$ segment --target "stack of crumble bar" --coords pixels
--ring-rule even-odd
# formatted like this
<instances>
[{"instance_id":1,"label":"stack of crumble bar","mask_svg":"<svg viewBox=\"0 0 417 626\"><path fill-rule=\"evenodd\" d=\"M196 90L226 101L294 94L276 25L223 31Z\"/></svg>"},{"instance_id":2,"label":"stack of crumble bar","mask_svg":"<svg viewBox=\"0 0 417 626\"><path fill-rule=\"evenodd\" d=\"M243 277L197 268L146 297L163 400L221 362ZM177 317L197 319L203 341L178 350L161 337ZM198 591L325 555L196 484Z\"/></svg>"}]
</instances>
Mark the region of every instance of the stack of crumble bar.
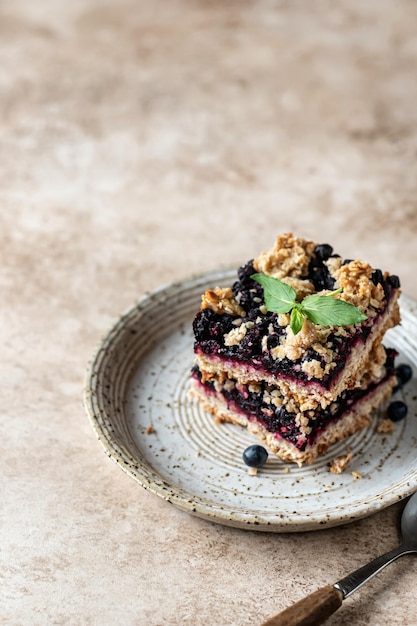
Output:
<instances>
[{"instance_id":1,"label":"stack of crumble bar","mask_svg":"<svg viewBox=\"0 0 417 626\"><path fill-rule=\"evenodd\" d=\"M285 234L277 238L272 249L240 268L236 282L229 288L212 287L203 294L201 308L193 322L196 362L192 371L191 394L218 419L247 427L281 459L299 464L310 463L333 443L347 437L370 423L372 412L389 398L396 383L394 368L395 351L384 348L382 341L386 331L400 322L398 301L400 286L398 277L372 267L364 261L344 259L333 252L332 247ZM270 312L265 306L263 288L252 277L256 272L277 278L291 286L299 299L315 294L325 295L341 287L337 297L351 303L366 315L366 321L351 326L323 326L314 324L306 319L299 333L294 334L290 327L290 315Z\"/></svg>"}]
</instances>

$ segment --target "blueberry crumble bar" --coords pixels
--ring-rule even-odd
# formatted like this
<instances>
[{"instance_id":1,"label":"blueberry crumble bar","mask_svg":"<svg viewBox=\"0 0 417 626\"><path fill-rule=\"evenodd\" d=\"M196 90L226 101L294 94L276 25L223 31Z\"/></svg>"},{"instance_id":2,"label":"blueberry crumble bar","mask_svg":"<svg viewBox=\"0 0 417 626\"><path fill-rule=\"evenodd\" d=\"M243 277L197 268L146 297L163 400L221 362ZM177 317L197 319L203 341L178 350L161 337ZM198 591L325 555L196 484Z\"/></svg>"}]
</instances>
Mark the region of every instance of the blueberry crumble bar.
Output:
<instances>
[{"instance_id":1,"label":"blueberry crumble bar","mask_svg":"<svg viewBox=\"0 0 417 626\"><path fill-rule=\"evenodd\" d=\"M203 294L201 307L193 322L196 361L192 371L191 394L218 419L242 425L258 436L281 459L299 463L310 463L333 443L346 437L370 423L372 411L389 397L396 382L394 367L395 351L383 348L382 341L385 332L400 322L398 299L401 287L398 277L371 267L365 261L345 259L334 253L330 245L316 243L284 233L277 238L273 247L239 269L236 282L229 288L214 287ZM277 279L276 284L290 287L295 298L293 306L303 312L302 303L313 302L311 296L320 296L319 301L334 305L335 300L341 300L357 310L361 321L357 323L322 324L303 314L295 332L288 305L285 313L272 311L266 304L266 289L256 280L260 275Z\"/></svg>"}]
</instances>

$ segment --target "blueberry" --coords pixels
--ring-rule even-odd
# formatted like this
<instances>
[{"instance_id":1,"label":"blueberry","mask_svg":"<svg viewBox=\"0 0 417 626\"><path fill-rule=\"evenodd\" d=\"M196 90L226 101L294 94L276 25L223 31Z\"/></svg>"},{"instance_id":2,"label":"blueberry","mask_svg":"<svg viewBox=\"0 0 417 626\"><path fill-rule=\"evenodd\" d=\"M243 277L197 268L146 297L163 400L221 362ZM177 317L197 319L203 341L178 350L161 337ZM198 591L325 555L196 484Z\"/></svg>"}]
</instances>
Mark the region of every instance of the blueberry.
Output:
<instances>
[{"instance_id":1,"label":"blueberry","mask_svg":"<svg viewBox=\"0 0 417 626\"><path fill-rule=\"evenodd\" d=\"M387 281L390 286L396 289L400 288L400 280L398 276L396 275L390 275L387 277Z\"/></svg>"},{"instance_id":2,"label":"blueberry","mask_svg":"<svg viewBox=\"0 0 417 626\"><path fill-rule=\"evenodd\" d=\"M388 417L394 422L400 421L407 415L408 409L407 405L401 401L394 401L388 406L387 413Z\"/></svg>"},{"instance_id":3,"label":"blueberry","mask_svg":"<svg viewBox=\"0 0 417 626\"><path fill-rule=\"evenodd\" d=\"M259 445L254 444L245 449L242 456L244 463L250 467L258 468L262 466L266 463L268 457L268 453L266 449Z\"/></svg>"},{"instance_id":4,"label":"blueberry","mask_svg":"<svg viewBox=\"0 0 417 626\"><path fill-rule=\"evenodd\" d=\"M352 262L352 259L345 259L342 263L342 265L346 265Z\"/></svg>"},{"instance_id":5,"label":"blueberry","mask_svg":"<svg viewBox=\"0 0 417 626\"><path fill-rule=\"evenodd\" d=\"M322 260L326 260L331 256L333 252L333 247L328 244L321 244L315 247L315 254L318 258Z\"/></svg>"},{"instance_id":6,"label":"blueberry","mask_svg":"<svg viewBox=\"0 0 417 626\"><path fill-rule=\"evenodd\" d=\"M320 267L313 267L311 271L311 279L317 291L324 289L333 289L334 287L335 279L331 275L326 267L324 265Z\"/></svg>"},{"instance_id":7,"label":"blueberry","mask_svg":"<svg viewBox=\"0 0 417 626\"><path fill-rule=\"evenodd\" d=\"M402 386L406 384L412 377L413 373L413 371L410 365L403 363L398 366L395 370L395 371L399 385Z\"/></svg>"},{"instance_id":8,"label":"blueberry","mask_svg":"<svg viewBox=\"0 0 417 626\"><path fill-rule=\"evenodd\" d=\"M377 285L383 281L383 274L381 270L380 269L376 269L372 274L371 279L374 284Z\"/></svg>"}]
</instances>

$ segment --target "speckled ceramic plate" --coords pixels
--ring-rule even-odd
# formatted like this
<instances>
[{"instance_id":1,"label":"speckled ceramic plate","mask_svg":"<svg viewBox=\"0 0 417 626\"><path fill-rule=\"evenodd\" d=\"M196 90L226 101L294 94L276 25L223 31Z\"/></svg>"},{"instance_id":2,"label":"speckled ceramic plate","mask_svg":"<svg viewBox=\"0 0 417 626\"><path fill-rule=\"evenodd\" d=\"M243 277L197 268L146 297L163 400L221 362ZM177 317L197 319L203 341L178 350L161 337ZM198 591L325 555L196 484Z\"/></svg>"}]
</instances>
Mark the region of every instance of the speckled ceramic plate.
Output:
<instances>
[{"instance_id":1,"label":"speckled ceramic plate","mask_svg":"<svg viewBox=\"0 0 417 626\"><path fill-rule=\"evenodd\" d=\"M241 459L242 451L257 440L244 429L230 424L218 424L187 396L190 369L193 361L192 319L199 307L201 294L207 287L231 285L236 275L235 271L219 271L177 284L166 286L146 297L122 316L100 346L89 368L85 393L85 405L94 428L108 455L126 472L144 487L187 512L215 522L242 528L278 532L302 531L338 525L369 515L407 496L417 489L417 398L416 377L397 396L404 396L409 408L408 417L397 424L395 434L381 435L376 432L377 414L369 428L332 447L329 452L312 465L300 468L271 457L256 476L250 476ZM388 332L386 343L401 352L397 362L408 362L417 370L417 304L406 297L401 297L402 325ZM328 462L349 449L355 453L348 472L338 475L329 474ZM356 480L350 471L358 472L363 477Z\"/></svg>"}]
</instances>

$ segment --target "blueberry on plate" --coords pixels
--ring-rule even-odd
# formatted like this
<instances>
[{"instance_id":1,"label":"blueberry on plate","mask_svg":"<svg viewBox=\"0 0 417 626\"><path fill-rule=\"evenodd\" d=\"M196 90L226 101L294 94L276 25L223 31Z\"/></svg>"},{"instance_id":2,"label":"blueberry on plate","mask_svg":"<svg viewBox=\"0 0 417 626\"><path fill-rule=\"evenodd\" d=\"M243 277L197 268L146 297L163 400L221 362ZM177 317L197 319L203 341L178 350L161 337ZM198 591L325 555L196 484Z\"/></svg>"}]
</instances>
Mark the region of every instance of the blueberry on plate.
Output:
<instances>
[{"instance_id":1,"label":"blueberry on plate","mask_svg":"<svg viewBox=\"0 0 417 626\"><path fill-rule=\"evenodd\" d=\"M257 468L263 466L266 462L268 457L268 453L266 449L259 445L254 444L245 449L242 456L244 463L250 467Z\"/></svg>"},{"instance_id":2,"label":"blueberry on plate","mask_svg":"<svg viewBox=\"0 0 417 626\"><path fill-rule=\"evenodd\" d=\"M395 371L398 382L398 384L402 386L406 384L412 377L413 373L413 371L410 365L403 363L398 366Z\"/></svg>"},{"instance_id":3,"label":"blueberry on plate","mask_svg":"<svg viewBox=\"0 0 417 626\"><path fill-rule=\"evenodd\" d=\"M406 414L407 416L408 409L407 405L401 401L394 401L389 404L387 411L387 415L390 420L394 422L397 422L405 418Z\"/></svg>"}]
</instances>

